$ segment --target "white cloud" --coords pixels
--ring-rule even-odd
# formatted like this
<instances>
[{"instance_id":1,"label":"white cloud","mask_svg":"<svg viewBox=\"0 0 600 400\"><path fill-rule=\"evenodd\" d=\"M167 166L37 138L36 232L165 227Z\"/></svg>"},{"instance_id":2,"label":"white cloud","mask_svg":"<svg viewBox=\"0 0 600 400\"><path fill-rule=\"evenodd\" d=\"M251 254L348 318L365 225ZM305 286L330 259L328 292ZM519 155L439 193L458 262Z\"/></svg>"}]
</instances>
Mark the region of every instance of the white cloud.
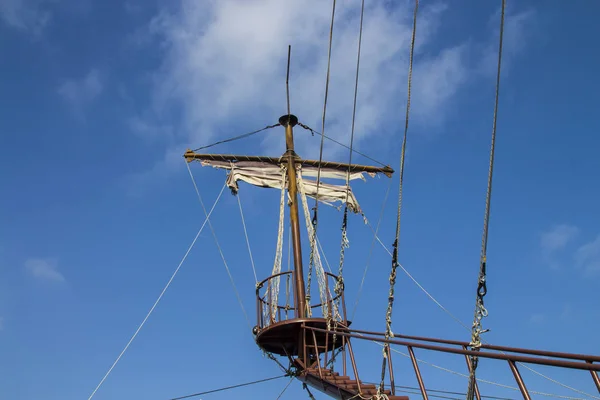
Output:
<instances>
[{"instance_id":1,"label":"white cloud","mask_svg":"<svg viewBox=\"0 0 600 400\"><path fill-rule=\"evenodd\" d=\"M591 276L600 274L600 234L596 239L581 246L575 251L574 259L577 267L581 268L585 276Z\"/></svg>"},{"instance_id":2,"label":"white cloud","mask_svg":"<svg viewBox=\"0 0 600 400\"><path fill-rule=\"evenodd\" d=\"M509 70L508 66L520 52L522 52L530 41L532 36L536 36L537 32L536 25L538 19L535 18L537 14L535 10L529 9L511 15L511 6L508 4L505 16L502 56L502 76L506 75L507 71ZM478 70L482 74L487 77L496 76L498 64L499 36L500 7L489 19L488 26L493 32L493 36L485 46Z\"/></svg>"},{"instance_id":3,"label":"white cloud","mask_svg":"<svg viewBox=\"0 0 600 400\"><path fill-rule=\"evenodd\" d=\"M49 1L45 0L0 0L0 19L9 27L28 32L35 36L39 36L43 30L48 24L51 18L51 13L43 6Z\"/></svg>"},{"instance_id":4,"label":"white cloud","mask_svg":"<svg viewBox=\"0 0 600 400\"><path fill-rule=\"evenodd\" d=\"M57 270L56 260L35 258L31 258L25 261L25 267L28 273L30 273L36 279L53 281L64 282L65 280L64 276Z\"/></svg>"},{"instance_id":5,"label":"white cloud","mask_svg":"<svg viewBox=\"0 0 600 400\"><path fill-rule=\"evenodd\" d=\"M181 0L176 6L159 13L149 24L149 35L141 41L139 30L135 32L137 44L158 42L163 62L154 74L151 124L172 126L169 152L199 145L245 132L273 123L285 112L285 73L288 43L292 45L292 59L290 85L291 109L304 123L320 131L326 76L329 28L331 20L331 2L319 0L239 0L203 1ZM389 121L402 124L406 99L407 70L412 26L413 1L394 3L383 0L367 1L365 11L354 147L359 148L366 138L390 140ZM480 43L476 61L469 60L470 43L454 43L440 49L436 35L446 6L440 3L421 5L418 17L412 91L411 121L423 124L438 124L444 119L446 107L462 87L474 77L486 52L487 38ZM326 134L347 144L350 134L361 2L337 2L333 41L329 95L327 107ZM319 142L308 135L296 134L297 152L306 157L316 157ZM283 135L269 135L263 142L263 153L282 153ZM331 158L336 150L347 151L326 141L325 153ZM221 133L223 126L236 123L235 132ZM181 116L178 121L161 117ZM507 22L516 17L507 16Z\"/></svg>"},{"instance_id":6,"label":"white cloud","mask_svg":"<svg viewBox=\"0 0 600 400\"><path fill-rule=\"evenodd\" d=\"M75 114L79 117L83 117L83 108L93 101L97 97L103 92L103 83L99 71L96 69L91 69L84 77L69 79L63 82L58 89L58 93L62 96L72 109Z\"/></svg>"},{"instance_id":7,"label":"white cloud","mask_svg":"<svg viewBox=\"0 0 600 400\"><path fill-rule=\"evenodd\" d=\"M540 241L540 248L543 261L553 269L560 269L560 264L559 260L560 256L560 252L579 234L579 229L578 227L566 224L559 224L561 225L556 225L549 230L541 234Z\"/></svg>"},{"instance_id":8,"label":"white cloud","mask_svg":"<svg viewBox=\"0 0 600 400\"><path fill-rule=\"evenodd\" d=\"M552 253L556 251L564 249L569 242L572 241L579 232L579 229L575 226L564 224L555 226L541 235L540 244L542 251L546 253Z\"/></svg>"}]
</instances>

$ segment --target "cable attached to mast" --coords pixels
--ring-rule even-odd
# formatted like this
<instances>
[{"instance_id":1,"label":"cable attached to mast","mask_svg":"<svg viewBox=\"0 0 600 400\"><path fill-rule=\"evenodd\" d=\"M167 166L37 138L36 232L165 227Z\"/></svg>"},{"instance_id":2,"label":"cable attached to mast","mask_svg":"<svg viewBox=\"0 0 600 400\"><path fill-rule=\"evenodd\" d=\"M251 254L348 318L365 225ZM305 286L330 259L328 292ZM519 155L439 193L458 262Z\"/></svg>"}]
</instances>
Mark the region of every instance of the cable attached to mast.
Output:
<instances>
[{"instance_id":1,"label":"cable attached to mast","mask_svg":"<svg viewBox=\"0 0 600 400\"><path fill-rule=\"evenodd\" d=\"M500 24L499 43L495 99L489 168L485 208L480 261L480 266L476 298L476 303L472 328L471 350L478 351L481 345L480 335L488 331L488 329L482 329L482 319L488 315L488 312L484 305L484 298L487 293L486 273L487 253L488 232L492 189L492 182L494 161L497 118L501 70L501 64L503 40L505 9L506 0L502 0ZM476 371L478 363L478 356L470 356L470 374L467 395L467 400L473 400L476 390Z\"/></svg>"},{"instance_id":2,"label":"cable attached to mast","mask_svg":"<svg viewBox=\"0 0 600 400\"><path fill-rule=\"evenodd\" d=\"M341 296L344 290L343 270L345 255L345 250L349 245L347 234L348 208L348 200L350 188L350 182L355 126L356 109L360 66L360 61L362 38L364 14L364 8L365 0L362 0L361 7L358 45L357 56L356 72L351 130L351 134L349 152L349 159L346 177L346 192L341 232L341 243L338 275L334 289L337 299L337 306L339 307ZM335 363L336 351L332 352L331 363ZM334 349L337 338L334 333L333 338L333 347ZM334 330L337 330L337 321L334 321ZM327 323L329 328L330 322Z\"/></svg>"},{"instance_id":3,"label":"cable attached to mast","mask_svg":"<svg viewBox=\"0 0 600 400\"><path fill-rule=\"evenodd\" d=\"M314 210L313 223L316 229L318 208L318 193L320 184L321 172L321 167L323 155L326 113L326 111L328 96L328 92L330 77L330 72L331 58L333 34L335 16L336 0L333 0L332 5L332 11L330 29L329 37L328 60L326 78L324 101L322 120L322 125L321 132L324 134L321 137L319 161L316 184L315 206Z\"/></svg>"},{"instance_id":4,"label":"cable attached to mast","mask_svg":"<svg viewBox=\"0 0 600 400\"><path fill-rule=\"evenodd\" d=\"M405 119L404 135L401 152L399 179L399 188L395 239L393 245L392 264L389 278L390 286L388 300L388 306L386 312L386 325L385 338L389 339L393 334L391 329L394 298L394 290L396 279L396 270L398 266L398 251L400 234L401 212L403 185L404 166L409 122L410 103L411 97L412 75L414 50L417 24L417 16L419 4L419 0L415 0L415 4L413 18L413 26L410 51L409 64L407 94L407 101ZM381 382L378 388L378 394L383 393L387 358L390 354L389 344L385 343L383 351L383 357L381 377Z\"/></svg>"},{"instance_id":5,"label":"cable attached to mast","mask_svg":"<svg viewBox=\"0 0 600 400\"><path fill-rule=\"evenodd\" d=\"M356 73L354 93L353 110L351 128L351 135L349 151L349 160L346 178L346 197L344 205L344 210L342 228L342 239L340 255L340 261L338 279L335 288L336 295L340 295L343 290L343 276L342 276L344 261L345 250L348 246L348 241L346 233L347 229L348 201L350 186L351 167L352 161L356 111L358 87L360 67L360 59L363 27L364 13L364 7L365 1L362 0L361 7L360 21L358 45L357 56Z\"/></svg>"},{"instance_id":6,"label":"cable attached to mast","mask_svg":"<svg viewBox=\"0 0 600 400\"><path fill-rule=\"evenodd\" d=\"M324 140L324 136L321 137L319 160L317 174L315 200L315 205L313 209L312 226L313 224L312 234L309 239L310 249L308 279L306 290L307 296L307 313L311 313L309 298L310 300L310 275L311 277L314 261L314 252L317 251L316 246L316 240L318 220L318 211L319 201L318 197L321 177L321 168L323 156ZM326 78L325 93L322 120L322 132L324 132L325 127L326 111L330 74L331 56L333 32L335 16L336 0L333 0L329 39L328 60Z\"/></svg>"}]
</instances>

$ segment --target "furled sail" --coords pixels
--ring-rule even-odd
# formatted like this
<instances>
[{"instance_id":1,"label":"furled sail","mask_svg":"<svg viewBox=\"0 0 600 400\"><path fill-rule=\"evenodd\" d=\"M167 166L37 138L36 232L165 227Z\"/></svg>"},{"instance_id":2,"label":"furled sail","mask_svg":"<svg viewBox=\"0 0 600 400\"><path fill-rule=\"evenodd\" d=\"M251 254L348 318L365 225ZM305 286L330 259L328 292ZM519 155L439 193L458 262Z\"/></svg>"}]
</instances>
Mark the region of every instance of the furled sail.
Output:
<instances>
[{"instance_id":1,"label":"furled sail","mask_svg":"<svg viewBox=\"0 0 600 400\"><path fill-rule=\"evenodd\" d=\"M284 184L287 188L287 179L285 183L280 169L288 163L275 164L267 162L255 161L242 161L234 162L218 160L201 160L202 165L229 170L226 183L234 194L239 190L238 184L240 180L255 186L281 189ZM320 175L321 181L318 188L318 200L325 204L331 205L336 202L346 203L346 196L349 210L355 213L362 213L359 204L350 187L345 184L337 184L325 183L322 179L333 179L346 180L347 172L338 169L322 167ZM301 183L304 193L311 198L317 198L317 181L303 178ZM304 177L309 176L317 177L319 168L311 166L303 166L299 165L295 166ZM365 179L363 171L350 173L350 179ZM372 177L376 173L367 173Z\"/></svg>"}]
</instances>

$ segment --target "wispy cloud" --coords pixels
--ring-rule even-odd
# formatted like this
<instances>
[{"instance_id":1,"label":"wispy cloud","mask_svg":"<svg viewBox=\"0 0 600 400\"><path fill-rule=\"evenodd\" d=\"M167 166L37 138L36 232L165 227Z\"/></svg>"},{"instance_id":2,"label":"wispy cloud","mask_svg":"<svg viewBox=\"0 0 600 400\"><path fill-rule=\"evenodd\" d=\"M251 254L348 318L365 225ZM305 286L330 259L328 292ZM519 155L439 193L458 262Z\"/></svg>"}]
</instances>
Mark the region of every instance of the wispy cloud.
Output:
<instances>
[{"instance_id":1,"label":"wispy cloud","mask_svg":"<svg viewBox=\"0 0 600 400\"><path fill-rule=\"evenodd\" d=\"M244 129L253 130L270 123L285 112L285 90L284 83L288 44L293 45L290 88L293 113L313 128L320 129L325 85L331 2L318 0L274 0L201 2L182 0L174 7L161 11L149 24L145 40L140 40L140 30L135 32L138 44L159 43L163 61L154 74L152 101L153 120L145 124L172 125L170 145L180 149L217 140L224 125L231 127L232 122L243 121ZM397 120L406 96L407 69L412 25L412 4L402 2L392 5L384 0L373 0L366 5L363 35L355 140L356 149L369 138L386 139L388 120ZM437 33L446 6L439 2L422 6L419 13L412 95L412 119L421 124L438 124L444 120L446 106L471 79L487 54L485 38L479 46L477 61L471 59L470 43L454 43L440 49ZM338 2L336 9L326 129L328 136L346 143L350 131L360 12L360 2ZM310 140L310 135L296 135L299 154L314 155L319 141ZM262 143L266 152L281 152L281 137L276 135ZM342 148L327 145L325 152L330 156ZM506 22L521 21L524 17L509 14ZM171 113L164 110L176 110L177 119L173 122ZM156 133L138 122L140 130Z\"/></svg>"},{"instance_id":2,"label":"wispy cloud","mask_svg":"<svg viewBox=\"0 0 600 400\"><path fill-rule=\"evenodd\" d=\"M570 304L568 303L564 305L563 306L562 310L560 314L560 319L565 320L570 318L573 314L573 310Z\"/></svg>"},{"instance_id":3,"label":"wispy cloud","mask_svg":"<svg viewBox=\"0 0 600 400\"><path fill-rule=\"evenodd\" d=\"M165 153L182 153L183 149L215 141L274 123L285 111L285 73L288 43L293 45L290 86L292 111L302 122L320 131L325 87L331 2L318 0L223 0L216 2L180 0L159 12L144 29L135 28L130 43L160 52L162 61L153 73L149 107L128 122L134 133L155 140L161 134L166 144ZM391 3L385 0L374 0L366 3L363 36L354 145L357 150L373 139L389 140L389 121L401 121L406 97L407 68L412 30L412 1ZM448 107L464 88L483 76L479 72L482 61L491 54L489 43L498 42L492 33L475 44L470 41L440 45L438 31L447 6L440 1L421 6L419 12L413 76L411 117L414 124L430 128L439 127L445 119ZM341 142L349 142L360 15L360 2L338 2L336 8L326 126L327 135ZM518 53L525 42L522 32L533 15L509 14L506 23L519 31L511 34L520 39L504 45ZM297 134L296 149L304 157L317 157L319 141L308 135ZM282 135L269 135L261 142L263 154L280 154L283 144ZM335 158L347 150L326 141L324 157Z\"/></svg>"},{"instance_id":4,"label":"wispy cloud","mask_svg":"<svg viewBox=\"0 0 600 400\"><path fill-rule=\"evenodd\" d=\"M133 116L127 120L127 125L132 132L144 140L151 141L161 138L171 139L173 135L173 128L170 126L152 122L151 118L144 118L140 116Z\"/></svg>"},{"instance_id":5,"label":"wispy cloud","mask_svg":"<svg viewBox=\"0 0 600 400\"><path fill-rule=\"evenodd\" d=\"M56 260L50 259L35 258L31 258L25 261L25 268L30 275L37 279L49 281L64 282L65 280L64 276L59 272L57 268L57 264Z\"/></svg>"},{"instance_id":6,"label":"wispy cloud","mask_svg":"<svg viewBox=\"0 0 600 400\"><path fill-rule=\"evenodd\" d=\"M577 267L580 268L585 276L593 276L600 275L600 235L593 240L580 246L575 252L574 259Z\"/></svg>"},{"instance_id":7,"label":"wispy cloud","mask_svg":"<svg viewBox=\"0 0 600 400\"><path fill-rule=\"evenodd\" d=\"M538 20L536 17L537 13L534 9L529 9L512 14L512 8L509 4L506 11L504 29L502 56L502 74L505 75L510 68L506 68L513 63L514 58L518 56L527 46L531 42L531 38L536 36L538 31L534 26ZM500 7L491 17L488 22L488 27L492 30L493 34L487 42L483 43L484 49L482 53L477 70L484 76L495 76L497 72L499 41L499 33Z\"/></svg>"},{"instance_id":8,"label":"wispy cloud","mask_svg":"<svg viewBox=\"0 0 600 400\"><path fill-rule=\"evenodd\" d=\"M48 0L0 0L0 20L9 27L32 34L34 36L39 36L51 20L51 14L47 7Z\"/></svg>"},{"instance_id":9,"label":"wispy cloud","mask_svg":"<svg viewBox=\"0 0 600 400\"><path fill-rule=\"evenodd\" d=\"M58 88L58 93L68 104L77 117L83 118L83 114L84 108L88 105L102 93L103 89L103 84L100 73L97 69L92 69L84 76L80 78L74 78L65 80Z\"/></svg>"},{"instance_id":10,"label":"wispy cloud","mask_svg":"<svg viewBox=\"0 0 600 400\"><path fill-rule=\"evenodd\" d=\"M566 224L555 225L555 226L541 235L540 244L542 251L547 254L551 254L557 251L564 249L568 243L574 239L579 232L579 228L578 227Z\"/></svg>"},{"instance_id":11,"label":"wispy cloud","mask_svg":"<svg viewBox=\"0 0 600 400\"><path fill-rule=\"evenodd\" d=\"M536 313L532 315L531 314L530 321L533 324L540 324L544 322L545 322L546 318L545 314L541 313Z\"/></svg>"},{"instance_id":12,"label":"wispy cloud","mask_svg":"<svg viewBox=\"0 0 600 400\"><path fill-rule=\"evenodd\" d=\"M600 235L591 240L586 241L581 239L576 242L576 238L580 235L580 229L576 226L565 224L555 226L549 230L541 234L540 239L540 251L544 262L554 269L560 268L561 264L567 262L582 273L584 277L590 277L600 275Z\"/></svg>"},{"instance_id":13,"label":"wispy cloud","mask_svg":"<svg viewBox=\"0 0 600 400\"><path fill-rule=\"evenodd\" d=\"M547 231L542 233L540 237L540 250L543 261L551 268L556 270L561 268L561 261L564 257L563 251L569 243L573 241L580 231L578 227L566 224L559 224L561 225L556 225Z\"/></svg>"}]
</instances>

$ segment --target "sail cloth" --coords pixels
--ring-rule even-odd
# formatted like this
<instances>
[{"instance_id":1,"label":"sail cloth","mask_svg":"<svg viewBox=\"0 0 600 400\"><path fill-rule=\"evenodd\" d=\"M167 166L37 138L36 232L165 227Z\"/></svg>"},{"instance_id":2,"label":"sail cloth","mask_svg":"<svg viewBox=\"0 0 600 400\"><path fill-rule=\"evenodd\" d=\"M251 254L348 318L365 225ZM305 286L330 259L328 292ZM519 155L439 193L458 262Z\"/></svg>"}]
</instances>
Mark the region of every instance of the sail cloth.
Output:
<instances>
[{"instance_id":1,"label":"sail cloth","mask_svg":"<svg viewBox=\"0 0 600 400\"><path fill-rule=\"evenodd\" d=\"M284 162L280 165L265 162L251 161L244 161L234 162L215 160L202 160L201 165L230 170L226 183L235 195L239 189L238 184L240 180L255 186L281 189L284 183L281 168L288 164ZM344 203L348 194L348 209L355 213L362 213L357 200L349 186L326 183L321 180L318 190L318 200L323 203L329 205L336 202ZM321 168L321 179L335 179L346 180L347 172L331 168ZM302 179L303 190L306 195L314 199L317 194L317 180ZM301 169L303 177L319 175L317 167L295 165ZM350 180L359 179L366 180L363 172L355 172L350 174ZM367 173L372 177L375 173ZM285 185L287 186L287 179Z\"/></svg>"}]
</instances>

